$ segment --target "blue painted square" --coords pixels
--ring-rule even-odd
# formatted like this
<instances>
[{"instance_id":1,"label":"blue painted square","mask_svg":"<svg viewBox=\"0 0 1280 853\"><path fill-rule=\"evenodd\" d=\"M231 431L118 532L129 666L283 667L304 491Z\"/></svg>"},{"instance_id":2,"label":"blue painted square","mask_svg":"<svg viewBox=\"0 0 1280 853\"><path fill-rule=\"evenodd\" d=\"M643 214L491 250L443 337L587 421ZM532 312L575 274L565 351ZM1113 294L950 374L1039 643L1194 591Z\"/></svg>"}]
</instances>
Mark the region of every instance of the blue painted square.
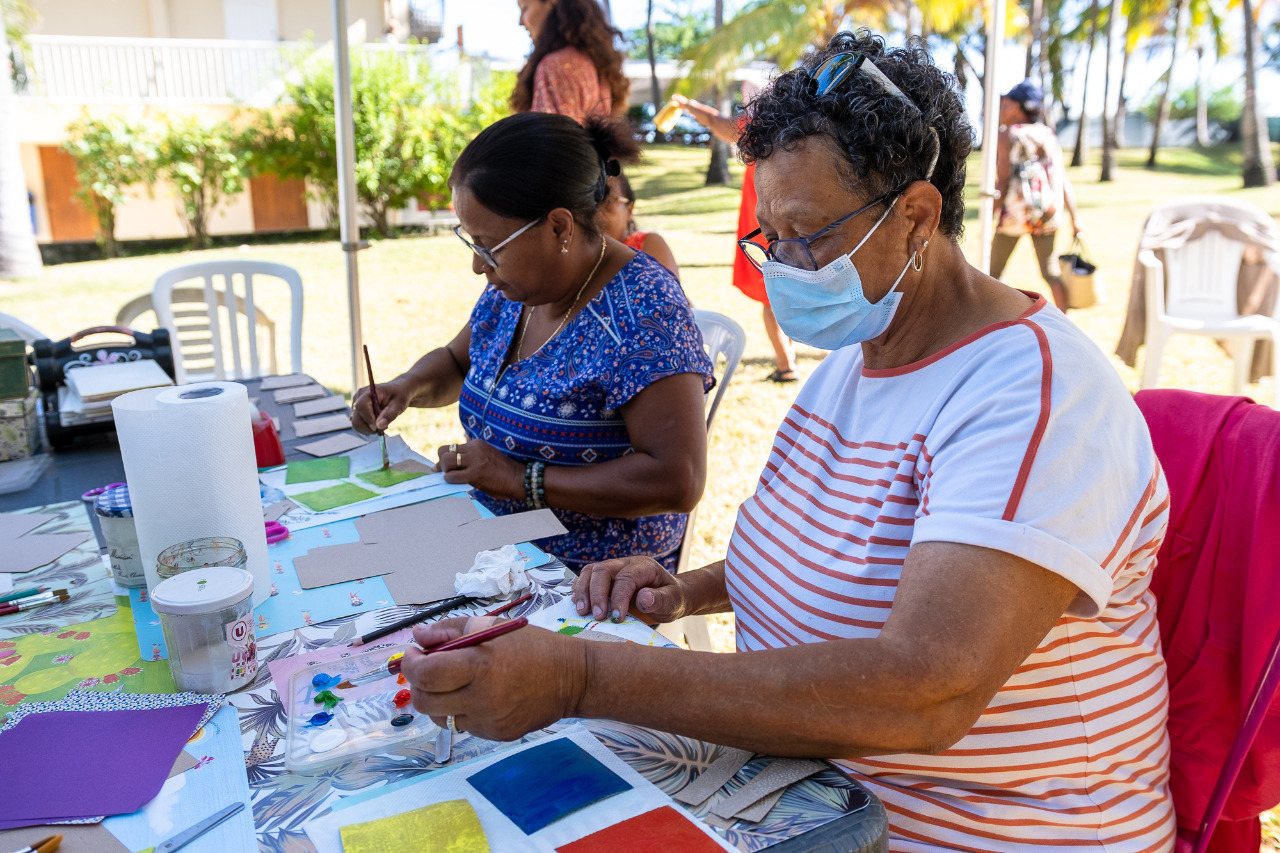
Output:
<instances>
[{"instance_id":1,"label":"blue painted square","mask_svg":"<svg viewBox=\"0 0 1280 853\"><path fill-rule=\"evenodd\" d=\"M526 834L532 834L578 810L631 789L632 785L620 777L572 741L563 738L530 747L491 765L469 777L467 781Z\"/></svg>"}]
</instances>

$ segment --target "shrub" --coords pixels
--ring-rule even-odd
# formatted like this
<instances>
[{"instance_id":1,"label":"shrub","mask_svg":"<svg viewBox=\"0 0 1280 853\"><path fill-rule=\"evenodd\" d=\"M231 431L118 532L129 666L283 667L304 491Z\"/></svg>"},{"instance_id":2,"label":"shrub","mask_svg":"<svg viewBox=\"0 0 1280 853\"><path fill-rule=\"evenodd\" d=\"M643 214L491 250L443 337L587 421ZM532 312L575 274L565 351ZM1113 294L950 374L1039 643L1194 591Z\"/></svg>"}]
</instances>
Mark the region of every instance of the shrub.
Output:
<instances>
[{"instance_id":1,"label":"shrub","mask_svg":"<svg viewBox=\"0 0 1280 853\"><path fill-rule=\"evenodd\" d=\"M76 195L96 219L99 227L99 241L107 258L118 257L118 243L115 237L116 208L125 199L127 187L151 181L157 155L154 129L144 124L135 124L116 113L94 118L87 113L67 128L69 137L62 147L73 157L80 187Z\"/></svg>"},{"instance_id":2,"label":"shrub","mask_svg":"<svg viewBox=\"0 0 1280 853\"><path fill-rule=\"evenodd\" d=\"M243 193L246 171L242 137L228 120L206 123L189 116L167 116L158 148L156 176L166 178L179 200L179 209L184 218L193 249L209 246L208 219L218 204Z\"/></svg>"}]
</instances>

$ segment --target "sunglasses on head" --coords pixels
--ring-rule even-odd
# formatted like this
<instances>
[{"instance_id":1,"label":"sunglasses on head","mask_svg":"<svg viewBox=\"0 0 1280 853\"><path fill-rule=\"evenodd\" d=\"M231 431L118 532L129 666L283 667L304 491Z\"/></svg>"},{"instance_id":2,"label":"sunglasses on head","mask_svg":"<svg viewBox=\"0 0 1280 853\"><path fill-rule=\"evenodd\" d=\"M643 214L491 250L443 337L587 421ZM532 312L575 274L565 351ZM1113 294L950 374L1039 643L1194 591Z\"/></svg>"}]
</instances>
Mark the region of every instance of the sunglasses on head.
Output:
<instances>
[{"instance_id":1,"label":"sunglasses on head","mask_svg":"<svg viewBox=\"0 0 1280 853\"><path fill-rule=\"evenodd\" d=\"M811 97L822 97L830 93L852 75L854 71L860 69L885 92L909 105L923 118L923 111L866 56L856 52L843 52L826 59L808 74ZM932 157L923 179L927 181L931 179L940 151L940 142L935 129L929 124L929 131L934 143Z\"/></svg>"}]
</instances>

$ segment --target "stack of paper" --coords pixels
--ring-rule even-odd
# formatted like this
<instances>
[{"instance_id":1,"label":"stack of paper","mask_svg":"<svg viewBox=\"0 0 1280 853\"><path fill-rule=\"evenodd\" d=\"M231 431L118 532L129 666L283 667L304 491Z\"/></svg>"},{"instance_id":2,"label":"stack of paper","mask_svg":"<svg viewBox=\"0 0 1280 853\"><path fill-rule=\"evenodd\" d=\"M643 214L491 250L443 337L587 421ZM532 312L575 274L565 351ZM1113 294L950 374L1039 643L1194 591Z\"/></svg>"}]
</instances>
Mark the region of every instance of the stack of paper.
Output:
<instances>
[{"instance_id":1,"label":"stack of paper","mask_svg":"<svg viewBox=\"0 0 1280 853\"><path fill-rule=\"evenodd\" d=\"M86 366L67 370L65 385L59 388L59 406L61 425L66 426L112 420L111 401L119 395L141 389L174 385L173 381L153 359Z\"/></svg>"}]
</instances>

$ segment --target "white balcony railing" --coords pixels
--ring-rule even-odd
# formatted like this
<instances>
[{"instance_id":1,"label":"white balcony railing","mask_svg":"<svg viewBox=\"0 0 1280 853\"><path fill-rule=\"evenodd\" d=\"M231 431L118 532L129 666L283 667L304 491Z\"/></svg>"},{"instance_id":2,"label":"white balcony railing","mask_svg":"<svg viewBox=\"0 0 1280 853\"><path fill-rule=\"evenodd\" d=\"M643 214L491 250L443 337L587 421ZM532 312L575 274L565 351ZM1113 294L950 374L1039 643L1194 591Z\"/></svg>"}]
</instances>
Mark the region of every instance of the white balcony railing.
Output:
<instances>
[{"instance_id":1,"label":"white balcony railing","mask_svg":"<svg viewBox=\"0 0 1280 853\"><path fill-rule=\"evenodd\" d=\"M30 61L24 69L26 81L19 91L19 96L80 104L183 103L266 105L279 99L287 73L315 56L331 54L332 46L292 42L258 42L213 40L77 37L28 35ZM352 45L370 54L392 52L408 63L415 76L420 66L428 63L435 51L425 46L376 44Z\"/></svg>"}]
</instances>

